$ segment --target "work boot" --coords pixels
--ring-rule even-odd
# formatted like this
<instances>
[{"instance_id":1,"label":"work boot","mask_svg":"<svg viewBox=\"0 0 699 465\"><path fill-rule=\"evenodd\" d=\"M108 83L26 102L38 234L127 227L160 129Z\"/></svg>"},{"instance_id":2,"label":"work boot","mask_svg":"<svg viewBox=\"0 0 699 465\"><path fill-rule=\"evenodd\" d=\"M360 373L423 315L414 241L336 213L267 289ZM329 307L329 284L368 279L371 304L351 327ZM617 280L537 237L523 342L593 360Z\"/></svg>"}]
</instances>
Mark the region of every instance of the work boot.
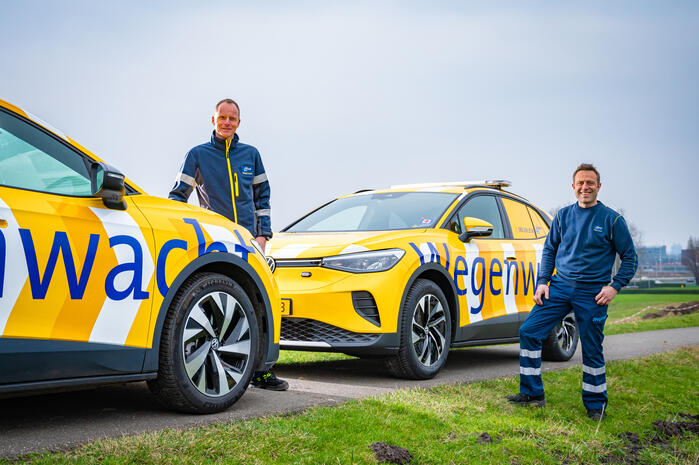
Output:
<instances>
[{"instance_id":1,"label":"work boot","mask_svg":"<svg viewBox=\"0 0 699 465\"><path fill-rule=\"evenodd\" d=\"M535 396L531 396L524 394L520 392L515 395L510 395L506 396L509 402L516 405L532 405L538 407L543 407L545 404L545 395Z\"/></svg>"},{"instance_id":2,"label":"work boot","mask_svg":"<svg viewBox=\"0 0 699 465\"><path fill-rule=\"evenodd\" d=\"M277 378L275 374L271 370L264 372L265 371L256 372L253 377L252 381L252 385L258 388L276 391L283 391L288 389L289 385L287 381Z\"/></svg>"}]
</instances>

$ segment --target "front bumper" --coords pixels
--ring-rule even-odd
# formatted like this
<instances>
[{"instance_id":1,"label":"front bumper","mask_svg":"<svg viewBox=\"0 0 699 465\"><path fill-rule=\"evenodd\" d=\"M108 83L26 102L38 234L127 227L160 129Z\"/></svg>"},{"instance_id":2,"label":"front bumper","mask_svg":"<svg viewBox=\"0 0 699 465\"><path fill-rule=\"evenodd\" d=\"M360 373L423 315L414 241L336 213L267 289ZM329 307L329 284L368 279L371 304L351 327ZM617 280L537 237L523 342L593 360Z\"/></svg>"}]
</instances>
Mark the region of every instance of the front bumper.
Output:
<instances>
[{"instance_id":1,"label":"front bumper","mask_svg":"<svg viewBox=\"0 0 699 465\"><path fill-rule=\"evenodd\" d=\"M396 353L400 342L398 333L362 333L354 332L320 321L308 318L282 317L280 348L286 350L320 351L325 352L346 352L356 354L391 355Z\"/></svg>"}]
</instances>

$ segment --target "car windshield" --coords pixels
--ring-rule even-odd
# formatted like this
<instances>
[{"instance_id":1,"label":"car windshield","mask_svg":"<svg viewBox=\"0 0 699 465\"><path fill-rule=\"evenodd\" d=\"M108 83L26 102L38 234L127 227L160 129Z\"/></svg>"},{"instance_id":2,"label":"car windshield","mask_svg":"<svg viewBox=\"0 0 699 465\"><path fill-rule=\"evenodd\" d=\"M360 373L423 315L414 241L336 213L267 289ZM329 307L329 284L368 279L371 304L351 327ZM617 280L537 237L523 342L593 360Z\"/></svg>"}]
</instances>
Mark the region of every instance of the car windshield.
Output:
<instances>
[{"instance_id":1,"label":"car windshield","mask_svg":"<svg viewBox=\"0 0 699 465\"><path fill-rule=\"evenodd\" d=\"M417 228L432 228L450 204L457 198L459 194L430 192L391 192L387 193L362 194L338 199L318 209L284 230L286 232L324 232L347 231L376 231Z\"/></svg>"}]
</instances>

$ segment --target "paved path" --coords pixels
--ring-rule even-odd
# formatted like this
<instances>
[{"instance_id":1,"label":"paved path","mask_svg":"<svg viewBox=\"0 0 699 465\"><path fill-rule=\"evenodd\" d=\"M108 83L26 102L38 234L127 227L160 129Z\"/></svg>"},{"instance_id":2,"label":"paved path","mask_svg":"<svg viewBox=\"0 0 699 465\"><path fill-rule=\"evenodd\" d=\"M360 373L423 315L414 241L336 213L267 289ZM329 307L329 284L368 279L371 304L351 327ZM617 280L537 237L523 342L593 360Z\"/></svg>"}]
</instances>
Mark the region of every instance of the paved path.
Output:
<instances>
[{"instance_id":1,"label":"paved path","mask_svg":"<svg viewBox=\"0 0 699 465\"><path fill-rule=\"evenodd\" d=\"M392 378L387 375L380 361L352 360L306 364L302 366L280 366L274 370L281 377L289 380L291 389L283 394L250 388L233 407L223 413L200 416L180 414L162 410L155 402L144 383L111 386L81 391L0 400L0 457L11 457L37 451L66 449L92 440L170 428L187 427L215 422L236 421L261 416L300 411L315 405L333 405L352 399L376 395L403 388L425 387L461 382L469 383L492 378L517 375L519 371L517 345L452 350L445 367L435 379L424 381L409 381ZM605 353L607 360L628 359L699 344L699 328L685 328L610 336L605 339ZM579 348L573 359L566 363L544 362L543 371L562 369L580 364L581 357Z\"/></svg>"}]
</instances>

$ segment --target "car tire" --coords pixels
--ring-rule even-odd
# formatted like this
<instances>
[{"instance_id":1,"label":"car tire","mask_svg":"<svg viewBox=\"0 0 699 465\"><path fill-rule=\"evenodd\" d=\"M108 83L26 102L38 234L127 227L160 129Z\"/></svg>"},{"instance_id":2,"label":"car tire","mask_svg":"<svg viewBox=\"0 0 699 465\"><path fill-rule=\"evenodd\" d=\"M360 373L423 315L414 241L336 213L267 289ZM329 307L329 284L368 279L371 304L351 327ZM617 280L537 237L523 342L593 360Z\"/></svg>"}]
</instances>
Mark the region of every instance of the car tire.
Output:
<instances>
[{"instance_id":1,"label":"car tire","mask_svg":"<svg viewBox=\"0 0 699 465\"><path fill-rule=\"evenodd\" d=\"M579 332L576 320L573 312L571 312L564 317L562 321L553 328L544 342L542 348L542 359L549 361L566 361L572 358L577 348L579 337Z\"/></svg>"},{"instance_id":2,"label":"car tire","mask_svg":"<svg viewBox=\"0 0 699 465\"><path fill-rule=\"evenodd\" d=\"M260 335L254 308L249 298L241 286L227 276L216 273L195 273L178 290L166 316L161 336L158 375L156 379L149 381L149 387L161 404L169 408L183 412L204 414L222 411L237 401L246 390L256 365Z\"/></svg>"},{"instance_id":3,"label":"car tire","mask_svg":"<svg viewBox=\"0 0 699 465\"><path fill-rule=\"evenodd\" d=\"M447 301L440 287L432 281L424 279L417 279L409 290L401 312L400 331L400 344L398 353L385 361L390 373L398 377L410 379L429 379L435 377L446 361L450 346L452 329L450 311Z\"/></svg>"}]
</instances>

